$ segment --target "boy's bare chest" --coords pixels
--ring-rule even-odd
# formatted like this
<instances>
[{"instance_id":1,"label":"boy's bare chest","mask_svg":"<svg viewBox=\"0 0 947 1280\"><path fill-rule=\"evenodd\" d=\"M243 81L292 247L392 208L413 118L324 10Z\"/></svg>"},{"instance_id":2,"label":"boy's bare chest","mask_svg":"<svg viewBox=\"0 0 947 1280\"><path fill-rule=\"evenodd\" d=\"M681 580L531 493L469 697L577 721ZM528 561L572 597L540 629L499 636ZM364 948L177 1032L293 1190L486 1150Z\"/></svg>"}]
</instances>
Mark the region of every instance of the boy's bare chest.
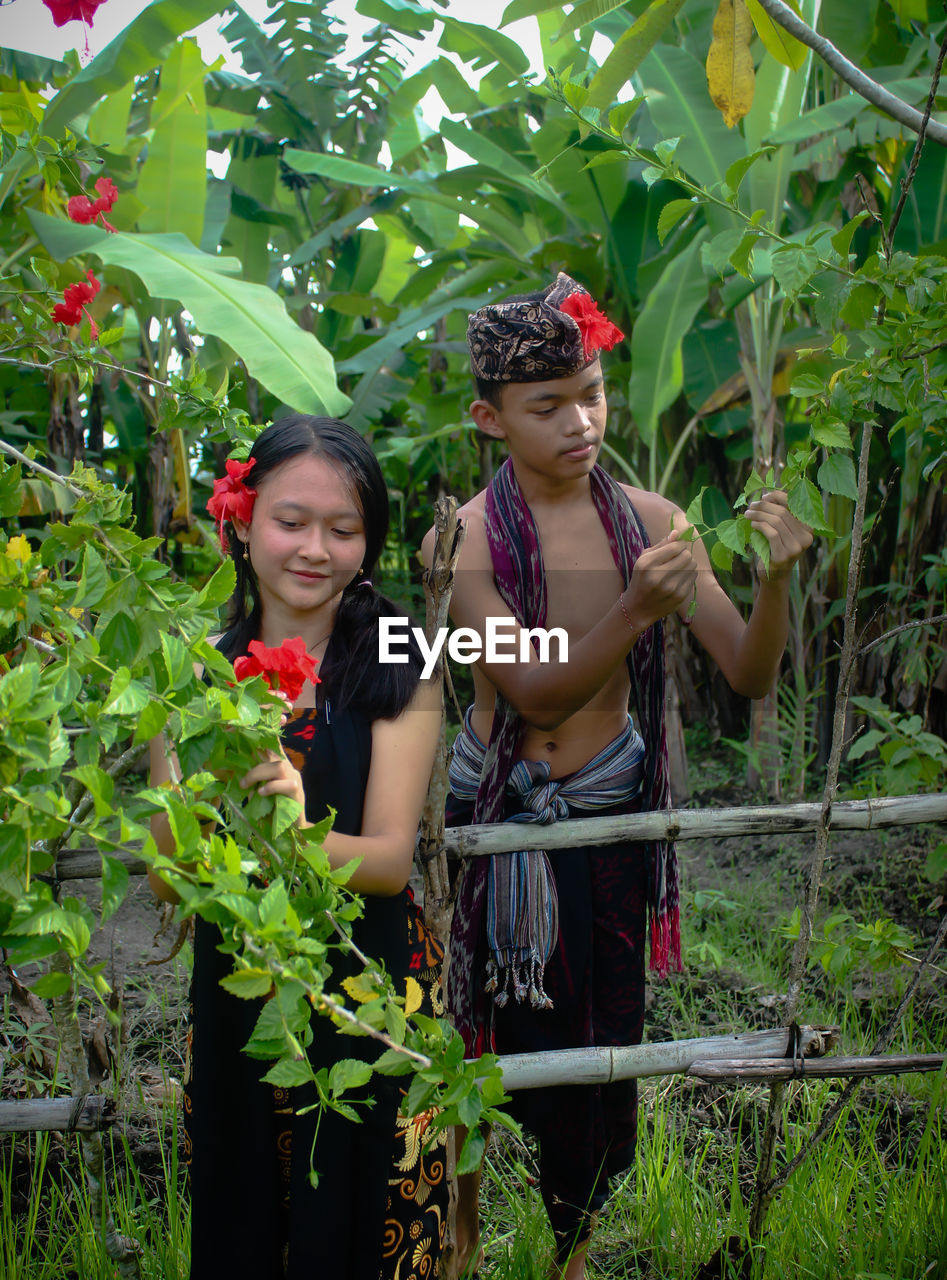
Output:
<instances>
[{"instance_id":1,"label":"boy's bare chest","mask_svg":"<svg viewBox=\"0 0 947 1280\"><path fill-rule=\"evenodd\" d=\"M576 639L590 630L612 607L623 584L602 525L593 507L579 519L537 519L547 586L547 626L562 626Z\"/></svg>"}]
</instances>

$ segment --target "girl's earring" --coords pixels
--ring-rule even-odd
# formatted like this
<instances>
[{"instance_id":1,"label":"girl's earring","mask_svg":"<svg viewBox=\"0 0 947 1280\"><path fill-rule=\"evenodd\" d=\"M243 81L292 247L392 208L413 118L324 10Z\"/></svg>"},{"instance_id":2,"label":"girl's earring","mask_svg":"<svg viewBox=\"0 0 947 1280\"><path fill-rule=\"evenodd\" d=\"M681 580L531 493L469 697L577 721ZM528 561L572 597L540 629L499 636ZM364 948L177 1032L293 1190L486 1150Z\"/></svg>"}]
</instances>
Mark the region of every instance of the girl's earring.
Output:
<instances>
[{"instance_id":1,"label":"girl's earring","mask_svg":"<svg viewBox=\"0 0 947 1280\"><path fill-rule=\"evenodd\" d=\"M246 566L249 563L248 540L242 540L241 546L242 546L241 556Z\"/></svg>"}]
</instances>

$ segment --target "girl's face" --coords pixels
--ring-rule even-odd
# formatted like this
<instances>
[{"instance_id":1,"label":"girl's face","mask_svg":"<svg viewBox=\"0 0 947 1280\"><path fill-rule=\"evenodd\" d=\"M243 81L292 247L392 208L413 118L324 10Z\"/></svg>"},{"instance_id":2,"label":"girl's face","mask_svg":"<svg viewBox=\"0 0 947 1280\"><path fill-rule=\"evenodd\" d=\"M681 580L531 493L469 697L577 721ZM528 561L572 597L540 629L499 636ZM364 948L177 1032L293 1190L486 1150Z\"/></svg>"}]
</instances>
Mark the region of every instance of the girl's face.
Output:
<instances>
[{"instance_id":1,"label":"girl's face","mask_svg":"<svg viewBox=\"0 0 947 1280\"><path fill-rule=\"evenodd\" d=\"M366 544L363 518L351 488L341 471L330 460L302 453L273 469L259 485L250 524L236 523L237 535L248 542L250 560L257 577L263 609L274 608L300 614L321 607L337 598L362 567Z\"/></svg>"}]
</instances>

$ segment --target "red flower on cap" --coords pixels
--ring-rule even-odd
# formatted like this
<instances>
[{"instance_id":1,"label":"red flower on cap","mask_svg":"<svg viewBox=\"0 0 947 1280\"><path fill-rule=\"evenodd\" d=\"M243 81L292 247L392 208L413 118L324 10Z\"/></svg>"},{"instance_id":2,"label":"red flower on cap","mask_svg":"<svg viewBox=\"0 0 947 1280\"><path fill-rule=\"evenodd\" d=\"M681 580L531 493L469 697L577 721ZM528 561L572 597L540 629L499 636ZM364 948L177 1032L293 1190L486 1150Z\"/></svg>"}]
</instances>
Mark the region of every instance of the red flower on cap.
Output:
<instances>
[{"instance_id":1,"label":"red flower on cap","mask_svg":"<svg viewBox=\"0 0 947 1280\"><path fill-rule=\"evenodd\" d=\"M63 302L55 305L52 312L52 320L67 326L79 325L84 313L89 320L92 339L97 338L99 330L96 324L86 309L86 304L92 301L100 289L100 283L95 277L93 272L90 268L86 274L86 280L73 283L65 288Z\"/></svg>"},{"instance_id":2,"label":"red flower on cap","mask_svg":"<svg viewBox=\"0 0 947 1280\"><path fill-rule=\"evenodd\" d=\"M307 652L304 640L299 637L284 640L279 647L268 648L256 640L250 642L248 655L238 657L234 662L234 671L239 681L261 675L270 689L281 692L292 703L297 699L307 679L315 684L320 682L314 671L318 661Z\"/></svg>"},{"instance_id":3,"label":"red flower on cap","mask_svg":"<svg viewBox=\"0 0 947 1280\"><path fill-rule=\"evenodd\" d=\"M95 188L99 193L99 198L93 202L85 193L73 197L68 201L67 212L70 220L83 225L92 224L100 217L106 230L113 232L117 229L107 221L104 215L111 210L118 196L118 189L108 177L100 177L95 184Z\"/></svg>"},{"instance_id":4,"label":"red flower on cap","mask_svg":"<svg viewBox=\"0 0 947 1280\"><path fill-rule=\"evenodd\" d=\"M42 0L51 13L55 26L60 27L71 21L81 21L91 26L95 11L104 0Z\"/></svg>"},{"instance_id":5,"label":"red flower on cap","mask_svg":"<svg viewBox=\"0 0 947 1280\"><path fill-rule=\"evenodd\" d=\"M594 352L600 349L610 350L626 335L608 319L587 292L577 292L571 294L563 300L558 309L573 318L579 326L586 358L591 358Z\"/></svg>"},{"instance_id":6,"label":"red flower on cap","mask_svg":"<svg viewBox=\"0 0 947 1280\"><path fill-rule=\"evenodd\" d=\"M224 529L224 521L232 521L237 518L246 523L250 521L257 490L249 488L243 481L256 462L252 458L244 464L231 458L225 462L227 475L214 481L212 496L206 505L208 511L217 522L220 540L224 551L229 551L229 545Z\"/></svg>"}]
</instances>

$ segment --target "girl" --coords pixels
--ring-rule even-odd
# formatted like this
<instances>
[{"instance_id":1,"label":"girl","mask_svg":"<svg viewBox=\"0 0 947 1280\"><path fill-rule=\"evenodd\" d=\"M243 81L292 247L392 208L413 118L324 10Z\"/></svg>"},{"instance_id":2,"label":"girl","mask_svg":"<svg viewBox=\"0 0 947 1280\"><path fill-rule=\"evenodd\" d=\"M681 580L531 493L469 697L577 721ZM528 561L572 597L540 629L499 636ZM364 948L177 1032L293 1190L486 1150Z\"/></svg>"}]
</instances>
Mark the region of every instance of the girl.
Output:
<instances>
[{"instance_id":1,"label":"girl","mask_svg":"<svg viewBox=\"0 0 947 1280\"><path fill-rule=\"evenodd\" d=\"M270 754L240 780L243 787L293 797L303 804L307 825L325 818L330 804L338 813L324 846L334 866L361 859L348 885L366 897L364 915L353 927L359 949L382 962L401 991L410 972L428 996L424 1012L438 1012L439 945L425 929L406 885L440 725L439 693L420 679L421 657L416 647L404 666L378 662L378 617L400 613L370 582L388 530L388 496L376 458L358 433L339 421L294 414L267 427L252 448L246 482L227 483L232 499L220 517L238 573L229 625L217 646L231 661L246 653L252 639L271 647L298 636L318 663L319 684L306 682L283 727L283 752ZM446 1215L443 1135L431 1132L420 1118L405 1122L397 1114L401 1091L390 1079L374 1077L368 1088L374 1105L359 1108L361 1125L330 1112L298 1114L315 1096L260 1083L264 1065L242 1053L258 1014L259 1004L234 998L218 985L231 968L214 925L196 920L190 1072L185 1094L192 1203L191 1280L230 1279L406 1280L437 1275ZM370 1057L372 1041L344 1038L317 1017L310 1056L319 1068L345 1057ZM154 783L169 776L164 750L152 750ZM169 836L160 817L153 825L159 848L167 849ZM332 962L336 982L346 974L346 955ZM174 891L153 875L157 895L168 898ZM314 1138L318 1187L309 1182Z\"/></svg>"}]
</instances>

